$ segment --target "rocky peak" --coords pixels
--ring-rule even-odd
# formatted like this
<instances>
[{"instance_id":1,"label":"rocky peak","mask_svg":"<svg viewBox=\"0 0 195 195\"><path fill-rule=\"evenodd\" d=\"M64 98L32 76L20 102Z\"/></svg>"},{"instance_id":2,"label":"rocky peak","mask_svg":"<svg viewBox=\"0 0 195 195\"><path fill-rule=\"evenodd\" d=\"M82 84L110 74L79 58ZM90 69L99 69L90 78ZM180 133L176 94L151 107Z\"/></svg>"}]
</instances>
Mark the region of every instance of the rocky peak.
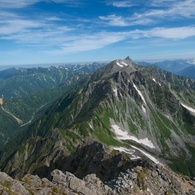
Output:
<instances>
[{"instance_id":1,"label":"rocky peak","mask_svg":"<svg viewBox=\"0 0 195 195\"><path fill-rule=\"evenodd\" d=\"M113 61L109 64L107 65L113 68L112 69L116 71L117 73L117 71L121 71L122 69L126 68L130 69L129 68L133 70L135 70L135 64L130 58L126 58L125 60L118 59Z\"/></svg>"},{"instance_id":2,"label":"rocky peak","mask_svg":"<svg viewBox=\"0 0 195 195\"><path fill-rule=\"evenodd\" d=\"M120 72L118 71L123 71L132 72L136 71L137 67L135 63L129 58L127 58L123 60L121 59L117 59L107 64L107 65L95 72L95 74L93 74L91 78L94 82L94 80L98 80L110 77L112 75L115 73Z\"/></svg>"},{"instance_id":3,"label":"rocky peak","mask_svg":"<svg viewBox=\"0 0 195 195\"><path fill-rule=\"evenodd\" d=\"M131 63L131 65L134 64L135 66L135 63L128 55L124 60L126 63L130 65Z\"/></svg>"}]
</instances>

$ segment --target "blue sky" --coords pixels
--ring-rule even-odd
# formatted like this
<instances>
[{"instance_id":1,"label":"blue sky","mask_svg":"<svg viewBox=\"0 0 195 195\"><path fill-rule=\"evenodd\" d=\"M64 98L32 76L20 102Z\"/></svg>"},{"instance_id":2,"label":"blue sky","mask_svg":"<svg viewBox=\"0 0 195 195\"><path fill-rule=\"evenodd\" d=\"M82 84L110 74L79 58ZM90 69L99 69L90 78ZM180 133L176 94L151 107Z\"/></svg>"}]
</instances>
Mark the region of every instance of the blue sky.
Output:
<instances>
[{"instance_id":1,"label":"blue sky","mask_svg":"<svg viewBox=\"0 0 195 195\"><path fill-rule=\"evenodd\" d=\"M156 61L164 59L189 58L195 58L195 0L120 0L98 0L96 1L88 0L0 0L0 65L7 65L30 64L74 62L99 61L111 60L128 56L135 60L152 60Z\"/></svg>"}]
</instances>

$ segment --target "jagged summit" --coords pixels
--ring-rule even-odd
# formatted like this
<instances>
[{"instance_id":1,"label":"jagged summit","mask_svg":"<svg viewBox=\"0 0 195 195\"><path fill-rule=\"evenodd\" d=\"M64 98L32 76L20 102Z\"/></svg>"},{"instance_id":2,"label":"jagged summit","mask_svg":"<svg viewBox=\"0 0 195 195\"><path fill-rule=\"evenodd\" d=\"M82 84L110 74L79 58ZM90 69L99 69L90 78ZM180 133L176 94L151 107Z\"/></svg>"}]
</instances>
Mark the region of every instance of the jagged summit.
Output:
<instances>
[{"instance_id":1,"label":"jagged summit","mask_svg":"<svg viewBox=\"0 0 195 195\"><path fill-rule=\"evenodd\" d=\"M133 62L133 61L128 55L125 59L125 61Z\"/></svg>"},{"instance_id":2,"label":"jagged summit","mask_svg":"<svg viewBox=\"0 0 195 195\"><path fill-rule=\"evenodd\" d=\"M124 59L117 59L111 62L115 62L118 66L122 67L131 66L133 65L134 67L136 65L132 59L128 56Z\"/></svg>"},{"instance_id":3,"label":"jagged summit","mask_svg":"<svg viewBox=\"0 0 195 195\"><path fill-rule=\"evenodd\" d=\"M95 78L95 80L105 78L111 76L111 75L120 71L124 71L129 72L127 73L133 72L137 70L137 66L136 63L135 63L128 57L125 59L116 59L112 61L106 65L102 68L100 69L92 75L93 79Z\"/></svg>"}]
</instances>

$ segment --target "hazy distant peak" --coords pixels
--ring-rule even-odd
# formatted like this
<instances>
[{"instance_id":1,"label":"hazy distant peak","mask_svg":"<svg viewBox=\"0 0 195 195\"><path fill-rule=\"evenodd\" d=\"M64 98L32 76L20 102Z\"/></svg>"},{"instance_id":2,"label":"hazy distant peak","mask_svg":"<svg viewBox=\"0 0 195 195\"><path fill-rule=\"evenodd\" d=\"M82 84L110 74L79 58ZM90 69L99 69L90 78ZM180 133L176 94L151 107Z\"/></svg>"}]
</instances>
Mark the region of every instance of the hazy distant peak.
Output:
<instances>
[{"instance_id":1,"label":"hazy distant peak","mask_svg":"<svg viewBox=\"0 0 195 195\"><path fill-rule=\"evenodd\" d=\"M125 61L133 62L131 58L128 56L125 58Z\"/></svg>"}]
</instances>

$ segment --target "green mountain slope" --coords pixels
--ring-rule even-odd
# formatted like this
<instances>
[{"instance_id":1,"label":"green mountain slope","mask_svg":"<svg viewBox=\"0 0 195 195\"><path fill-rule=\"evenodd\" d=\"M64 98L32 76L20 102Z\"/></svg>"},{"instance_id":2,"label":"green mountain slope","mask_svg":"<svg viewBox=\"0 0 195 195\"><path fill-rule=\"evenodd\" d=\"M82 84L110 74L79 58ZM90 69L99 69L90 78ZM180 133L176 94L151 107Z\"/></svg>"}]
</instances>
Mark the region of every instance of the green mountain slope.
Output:
<instances>
[{"instance_id":1,"label":"green mountain slope","mask_svg":"<svg viewBox=\"0 0 195 195\"><path fill-rule=\"evenodd\" d=\"M194 138L195 134L195 81L166 72L154 66L148 67L137 66L132 60L128 58L124 60L115 60L99 70L84 80L81 85L76 88L49 109L44 116L32 124L24 136L17 140L19 144L7 161L8 152L1 159L6 163L2 164L2 169L16 177L19 168L16 168L21 166L25 174L29 172L35 172L41 167L50 167L57 158L51 157L56 155L62 151L65 156L74 151L77 145L87 137L94 137L115 150L123 151L128 155L130 159L136 159L146 157L151 159L154 163L168 165L176 171L192 176L195 176L195 142ZM55 143L50 135L54 132L54 128L58 135L56 139L58 144L55 148ZM41 146L41 151L36 149ZM40 158L35 157L35 153ZM33 161L34 166L31 165Z\"/></svg>"}]
</instances>

